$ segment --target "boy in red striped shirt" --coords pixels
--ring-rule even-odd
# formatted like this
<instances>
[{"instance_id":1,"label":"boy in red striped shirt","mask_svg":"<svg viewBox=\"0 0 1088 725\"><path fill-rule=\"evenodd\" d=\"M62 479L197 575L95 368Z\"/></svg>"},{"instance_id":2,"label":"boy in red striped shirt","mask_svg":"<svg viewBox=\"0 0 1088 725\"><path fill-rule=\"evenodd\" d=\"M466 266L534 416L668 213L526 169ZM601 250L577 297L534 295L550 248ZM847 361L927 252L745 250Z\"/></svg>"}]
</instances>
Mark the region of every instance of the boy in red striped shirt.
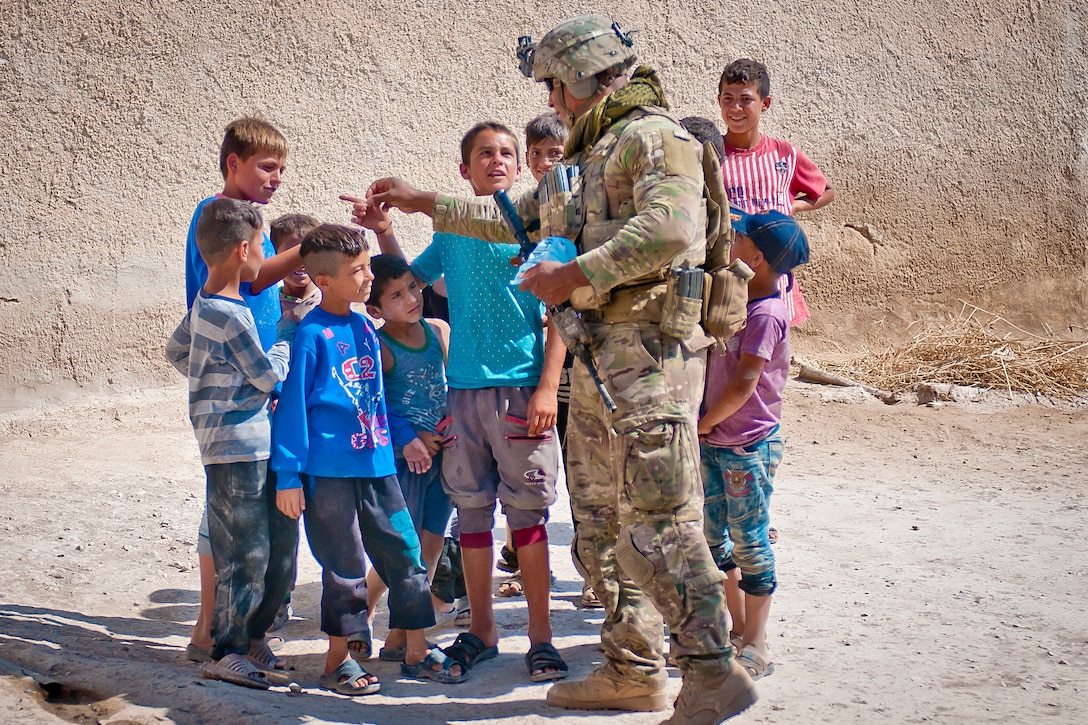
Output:
<instances>
[{"instance_id":1,"label":"boy in red striped shirt","mask_svg":"<svg viewBox=\"0 0 1088 725\"><path fill-rule=\"evenodd\" d=\"M761 134L759 130L760 117L771 105L769 72L764 64L749 59L739 59L729 64L722 73L719 83L718 100L727 131L724 136L725 154L722 165L726 190L730 203L750 214L758 214L773 210L789 215L822 208L834 199L835 193L819 168L792 143ZM790 326L796 326L808 318L808 311L796 282L789 290L788 281L780 281L790 318Z\"/></svg>"}]
</instances>

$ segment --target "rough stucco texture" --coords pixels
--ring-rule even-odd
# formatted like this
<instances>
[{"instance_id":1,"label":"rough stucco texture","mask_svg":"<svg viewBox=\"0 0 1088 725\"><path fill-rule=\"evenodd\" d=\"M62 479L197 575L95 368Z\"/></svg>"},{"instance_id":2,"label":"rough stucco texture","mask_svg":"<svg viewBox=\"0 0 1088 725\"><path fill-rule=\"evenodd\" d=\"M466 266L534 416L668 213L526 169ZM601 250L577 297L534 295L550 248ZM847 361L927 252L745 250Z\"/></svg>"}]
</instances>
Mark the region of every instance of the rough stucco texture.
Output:
<instances>
[{"instance_id":1,"label":"rough stucco texture","mask_svg":"<svg viewBox=\"0 0 1088 725\"><path fill-rule=\"evenodd\" d=\"M288 176L265 216L305 210L329 221L348 222L339 192L360 192L378 175L399 174L425 187L468 192L457 172L458 138L476 121L495 118L516 128L544 109L544 90L520 77L512 54L517 34L541 35L558 20L593 9L638 29L640 59L660 69L676 111L718 118L715 83L726 62L742 55L762 59L771 68L774 100L762 130L794 140L823 168L837 189L838 201L804 221L814 246L814 260L800 275L814 314L807 333L842 340L857 339L874 320L901 323L957 307L964 298L1030 325L1084 326L1088 152L1087 10L1079 0L970 0L842 3L835 0L711 3L670 0L596 5L372 0L239 0L232 2L0 0L0 409L83 391L161 383L175 374L162 360L162 344L184 312L183 253L185 232L196 202L221 188L216 156L223 126L234 116L257 111L272 120L292 142ZM429 237L424 218L396 218L408 252L420 252Z\"/></svg>"}]
</instances>

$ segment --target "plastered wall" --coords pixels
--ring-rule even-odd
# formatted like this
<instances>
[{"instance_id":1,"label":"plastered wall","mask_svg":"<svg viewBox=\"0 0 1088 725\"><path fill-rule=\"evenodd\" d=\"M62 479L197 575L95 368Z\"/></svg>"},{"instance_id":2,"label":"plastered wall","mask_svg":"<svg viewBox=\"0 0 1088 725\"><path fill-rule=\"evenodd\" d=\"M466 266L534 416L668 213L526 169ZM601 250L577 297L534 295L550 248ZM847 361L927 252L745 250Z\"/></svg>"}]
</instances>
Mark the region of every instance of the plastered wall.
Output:
<instances>
[{"instance_id":1,"label":"plastered wall","mask_svg":"<svg viewBox=\"0 0 1088 725\"><path fill-rule=\"evenodd\" d=\"M168 380L175 374L162 359L163 343L184 312L183 253L185 231L196 202L221 188L216 158L223 125L234 116L259 111L275 123L293 143L286 180L265 215L305 210L329 221L348 222L339 192L360 192L378 175L399 174L422 186L467 192L457 172L458 138L476 120L496 119L517 127L544 109L544 90L520 77L512 53L517 34L540 36L558 20L587 11L604 12L641 31L636 40L643 61L659 69L677 112L717 118L716 81L726 62L741 55L762 59L771 68L774 101L763 130L795 141L823 168L838 191L835 204L806 218L815 256L801 276L814 316L802 334L848 346L878 328L894 336L910 321L975 302L1032 327L1085 327L1088 152L1088 12L1080 0L952 0L941 2L835 1L578 3L285 0L219 2L0 0L0 409L102 389L123 391ZM413 254L429 239L424 218L397 217L402 243Z\"/></svg>"}]
</instances>

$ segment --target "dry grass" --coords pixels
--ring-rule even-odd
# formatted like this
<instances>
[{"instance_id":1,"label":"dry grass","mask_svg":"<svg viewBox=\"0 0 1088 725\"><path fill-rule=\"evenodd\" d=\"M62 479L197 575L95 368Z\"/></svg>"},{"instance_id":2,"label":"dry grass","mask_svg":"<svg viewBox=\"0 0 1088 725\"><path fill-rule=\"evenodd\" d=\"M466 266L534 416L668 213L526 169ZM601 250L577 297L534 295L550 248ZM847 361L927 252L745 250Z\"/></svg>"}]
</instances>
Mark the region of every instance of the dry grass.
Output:
<instances>
[{"instance_id":1,"label":"dry grass","mask_svg":"<svg viewBox=\"0 0 1088 725\"><path fill-rule=\"evenodd\" d=\"M1088 391L1088 342L1071 342L1031 334L1013 325L1000 316L964 302L960 315L943 322L914 323L921 328L910 342L887 350L866 353L843 364L825 364L829 369L863 383L895 393L911 391L920 383L945 383L1007 391L1010 397L1015 391L1066 400L1083 397Z\"/></svg>"}]
</instances>

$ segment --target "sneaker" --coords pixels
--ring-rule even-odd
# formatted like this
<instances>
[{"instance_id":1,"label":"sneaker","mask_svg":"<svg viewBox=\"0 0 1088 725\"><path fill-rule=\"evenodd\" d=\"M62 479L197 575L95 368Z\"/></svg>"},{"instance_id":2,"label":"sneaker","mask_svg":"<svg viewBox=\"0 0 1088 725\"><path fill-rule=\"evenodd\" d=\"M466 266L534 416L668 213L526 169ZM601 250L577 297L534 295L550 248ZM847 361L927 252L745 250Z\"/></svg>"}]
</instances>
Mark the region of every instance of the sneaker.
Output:
<instances>
[{"instance_id":1,"label":"sneaker","mask_svg":"<svg viewBox=\"0 0 1088 725\"><path fill-rule=\"evenodd\" d=\"M757 701L758 697L753 682L743 667L731 658L728 669L715 674L709 674L696 670L685 672L681 690L674 704L675 708L673 716L660 725L716 725L746 710Z\"/></svg>"},{"instance_id":2,"label":"sneaker","mask_svg":"<svg viewBox=\"0 0 1088 725\"><path fill-rule=\"evenodd\" d=\"M666 689L667 673L660 672L652 683L639 682L624 678L606 665L591 672L584 680L561 682L550 688L547 694L547 703L552 706L570 709L597 710L657 711L665 709L668 701Z\"/></svg>"}]
</instances>

